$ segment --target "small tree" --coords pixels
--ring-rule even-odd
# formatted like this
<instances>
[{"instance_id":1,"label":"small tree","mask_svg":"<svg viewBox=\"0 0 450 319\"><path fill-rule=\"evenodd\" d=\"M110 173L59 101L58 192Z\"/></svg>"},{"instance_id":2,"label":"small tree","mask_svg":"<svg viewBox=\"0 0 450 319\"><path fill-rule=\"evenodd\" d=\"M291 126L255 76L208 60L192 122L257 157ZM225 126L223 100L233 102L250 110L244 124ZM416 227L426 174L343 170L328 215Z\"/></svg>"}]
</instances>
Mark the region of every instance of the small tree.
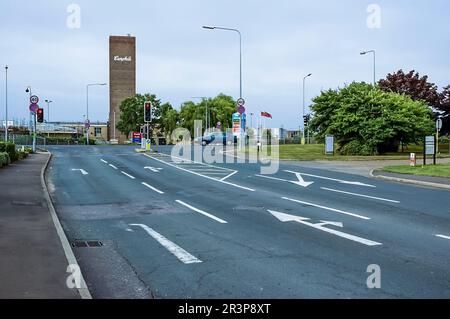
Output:
<instances>
[{"instance_id":1,"label":"small tree","mask_svg":"<svg viewBox=\"0 0 450 319\"><path fill-rule=\"evenodd\" d=\"M414 101L408 96L390 92L384 92L367 83L354 83L342 89L325 91L313 100L312 110L316 113L311 123L311 128L318 132L318 137L322 139L328 134L334 135L340 147L339 151L344 154L351 155L373 155L397 150L401 141L406 144L418 142L425 135L433 132L432 112L423 101Z\"/></svg>"}]
</instances>

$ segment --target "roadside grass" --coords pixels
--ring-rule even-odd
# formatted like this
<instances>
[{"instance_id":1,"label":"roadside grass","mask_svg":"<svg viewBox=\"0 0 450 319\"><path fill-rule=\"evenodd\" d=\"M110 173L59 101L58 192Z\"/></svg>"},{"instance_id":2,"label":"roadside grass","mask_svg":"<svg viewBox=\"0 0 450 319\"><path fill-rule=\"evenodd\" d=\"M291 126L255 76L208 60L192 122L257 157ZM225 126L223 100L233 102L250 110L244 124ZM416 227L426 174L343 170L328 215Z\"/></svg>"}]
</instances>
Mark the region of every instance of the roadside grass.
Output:
<instances>
[{"instance_id":1,"label":"roadside grass","mask_svg":"<svg viewBox=\"0 0 450 319\"><path fill-rule=\"evenodd\" d=\"M403 152L400 151L396 153L389 153L377 156L346 156L335 153L335 155L324 155L325 148L324 144L311 144L307 145L293 144L287 145L279 145L279 157L281 160L304 161L320 160L339 161L345 161L396 160L408 160L411 153L416 153L417 159L423 159L422 152L424 146L418 145L410 145L404 148ZM449 152L449 145L441 145L440 150L442 153L437 158L445 158L450 157ZM252 155L256 154L256 149L247 149L247 152ZM270 147L268 153L270 158ZM338 149L336 145L334 149ZM432 158L432 156L427 158Z\"/></svg>"},{"instance_id":2,"label":"roadside grass","mask_svg":"<svg viewBox=\"0 0 450 319\"><path fill-rule=\"evenodd\" d=\"M388 166L383 168L383 172L384 171L392 173L407 174L427 176L440 177L445 177L450 178L450 164L442 164L440 165L436 165L418 166L414 167L406 166Z\"/></svg>"}]
</instances>

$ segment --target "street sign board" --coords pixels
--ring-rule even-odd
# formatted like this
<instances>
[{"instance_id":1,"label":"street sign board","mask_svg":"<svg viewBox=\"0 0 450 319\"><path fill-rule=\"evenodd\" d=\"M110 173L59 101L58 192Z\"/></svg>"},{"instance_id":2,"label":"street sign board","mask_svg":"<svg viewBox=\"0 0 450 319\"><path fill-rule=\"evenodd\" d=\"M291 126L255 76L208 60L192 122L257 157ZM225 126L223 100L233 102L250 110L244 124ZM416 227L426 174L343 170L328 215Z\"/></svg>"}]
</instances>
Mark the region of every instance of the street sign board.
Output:
<instances>
[{"instance_id":1,"label":"street sign board","mask_svg":"<svg viewBox=\"0 0 450 319\"><path fill-rule=\"evenodd\" d=\"M232 132L234 136L240 136L241 130L241 115L238 113L234 113L232 116Z\"/></svg>"},{"instance_id":2,"label":"street sign board","mask_svg":"<svg viewBox=\"0 0 450 319\"><path fill-rule=\"evenodd\" d=\"M441 118L439 118L436 122L436 128L439 132L442 128L443 122Z\"/></svg>"},{"instance_id":3,"label":"street sign board","mask_svg":"<svg viewBox=\"0 0 450 319\"><path fill-rule=\"evenodd\" d=\"M132 141L134 143L141 143L142 135L142 133L138 132L133 132L133 136Z\"/></svg>"},{"instance_id":4,"label":"street sign board","mask_svg":"<svg viewBox=\"0 0 450 319\"><path fill-rule=\"evenodd\" d=\"M30 97L30 103L33 104L38 104L39 102L39 97L35 95L34 95Z\"/></svg>"},{"instance_id":5,"label":"street sign board","mask_svg":"<svg viewBox=\"0 0 450 319\"><path fill-rule=\"evenodd\" d=\"M244 106L245 104L245 100L243 98L239 98L237 101L237 105L240 106Z\"/></svg>"},{"instance_id":6,"label":"street sign board","mask_svg":"<svg viewBox=\"0 0 450 319\"><path fill-rule=\"evenodd\" d=\"M89 129L91 125L90 126L90 122L91 121L87 120L85 122L85 128L88 129Z\"/></svg>"},{"instance_id":7,"label":"street sign board","mask_svg":"<svg viewBox=\"0 0 450 319\"><path fill-rule=\"evenodd\" d=\"M37 104L31 103L33 104L30 104L29 108L30 112L35 113L36 113L38 108L39 108L39 105Z\"/></svg>"},{"instance_id":8,"label":"street sign board","mask_svg":"<svg viewBox=\"0 0 450 319\"><path fill-rule=\"evenodd\" d=\"M325 154L334 154L334 136L330 135L327 135L325 139Z\"/></svg>"},{"instance_id":9,"label":"street sign board","mask_svg":"<svg viewBox=\"0 0 450 319\"><path fill-rule=\"evenodd\" d=\"M436 151L436 149L435 136L427 136L425 139L425 155L435 155Z\"/></svg>"},{"instance_id":10,"label":"street sign board","mask_svg":"<svg viewBox=\"0 0 450 319\"><path fill-rule=\"evenodd\" d=\"M246 110L244 106L239 106L237 110L240 115L241 113L241 115L245 113Z\"/></svg>"},{"instance_id":11,"label":"street sign board","mask_svg":"<svg viewBox=\"0 0 450 319\"><path fill-rule=\"evenodd\" d=\"M222 124L220 123L222 122L217 122L216 127L217 129L221 129Z\"/></svg>"}]
</instances>

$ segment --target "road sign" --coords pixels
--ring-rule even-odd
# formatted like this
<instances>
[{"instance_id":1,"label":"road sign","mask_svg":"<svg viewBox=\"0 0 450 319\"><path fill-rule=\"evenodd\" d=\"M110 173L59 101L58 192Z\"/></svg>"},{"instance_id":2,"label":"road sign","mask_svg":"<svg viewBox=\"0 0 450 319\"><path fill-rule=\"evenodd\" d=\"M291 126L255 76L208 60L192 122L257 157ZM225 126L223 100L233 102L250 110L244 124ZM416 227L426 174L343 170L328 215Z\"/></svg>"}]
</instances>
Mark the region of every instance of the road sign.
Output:
<instances>
[{"instance_id":1,"label":"road sign","mask_svg":"<svg viewBox=\"0 0 450 319\"><path fill-rule=\"evenodd\" d=\"M36 113L38 108L39 108L39 105L37 104L31 103L33 104L30 104L29 108L30 112L35 113Z\"/></svg>"},{"instance_id":2,"label":"road sign","mask_svg":"<svg viewBox=\"0 0 450 319\"><path fill-rule=\"evenodd\" d=\"M325 153L326 155L331 154L335 155L334 154L334 136L330 135L327 135L325 139Z\"/></svg>"},{"instance_id":3,"label":"road sign","mask_svg":"<svg viewBox=\"0 0 450 319\"><path fill-rule=\"evenodd\" d=\"M220 123L222 122L217 122L216 127L217 129L221 129L222 124Z\"/></svg>"},{"instance_id":4,"label":"road sign","mask_svg":"<svg viewBox=\"0 0 450 319\"><path fill-rule=\"evenodd\" d=\"M237 105L240 106L244 106L245 104L245 100L243 98L239 98L237 101Z\"/></svg>"},{"instance_id":5,"label":"road sign","mask_svg":"<svg viewBox=\"0 0 450 319\"><path fill-rule=\"evenodd\" d=\"M443 122L441 118L439 118L436 122L436 128L439 132L442 128Z\"/></svg>"},{"instance_id":6,"label":"road sign","mask_svg":"<svg viewBox=\"0 0 450 319\"><path fill-rule=\"evenodd\" d=\"M142 135L142 133L138 132L133 132L133 136L132 141L134 143L141 143Z\"/></svg>"},{"instance_id":7,"label":"road sign","mask_svg":"<svg viewBox=\"0 0 450 319\"><path fill-rule=\"evenodd\" d=\"M434 155L435 153L435 136L427 136L425 140L425 147L426 155Z\"/></svg>"},{"instance_id":8,"label":"road sign","mask_svg":"<svg viewBox=\"0 0 450 319\"><path fill-rule=\"evenodd\" d=\"M239 136L241 132L241 115L238 113L234 113L232 116L232 131L234 136Z\"/></svg>"},{"instance_id":9,"label":"road sign","mask_svg":"<svg viewBox=\"0 0 450 319\"><path fill-rule=\"evenodd\" d=\"M89 129L91 125L90 126L90 122L91 121L87 120L85 122L85 128L88 129Z\"/></svg>"},{"instance_id":10,"label":"road sign","mask_svg":"<svg viewBox=\"0 0 450 319\"><path fill-rule=\"evenodd\" d=\"M239 106L237 110L240 115L241 113L241 115L245 113L246 110L245 107L241 106Z\"/></svg>"},{"instance_id":11,"label":"road sign","mask_svg":"<svg viewBox=\"0 0 450 319\"><path fill-rule=\"evenodd\" d=\"M30 103L33 104L38 104L39 102L39 97L35 95L34 95L30 97Z\"/></svg>"}]
</instances>

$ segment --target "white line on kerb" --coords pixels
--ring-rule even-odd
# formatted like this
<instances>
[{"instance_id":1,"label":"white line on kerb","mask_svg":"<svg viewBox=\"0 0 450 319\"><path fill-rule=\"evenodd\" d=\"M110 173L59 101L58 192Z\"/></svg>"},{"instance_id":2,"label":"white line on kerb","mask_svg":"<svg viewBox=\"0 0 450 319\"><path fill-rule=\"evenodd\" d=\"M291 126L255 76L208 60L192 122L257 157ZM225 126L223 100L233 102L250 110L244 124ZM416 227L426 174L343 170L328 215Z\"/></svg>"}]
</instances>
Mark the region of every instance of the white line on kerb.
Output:
<instances>
[{"instance_id":1,"label":"white line on kerb","mask_svg":"<svg viewBox=\"0 0 450 319\"><path fill-rule=\"evenodd\" d=\"M112 168L117 170L118 168L115 166L111 164L109 164L110 168L111 166Z\"/></svg>"},{"instance_id":2,"label":"white line on kerb","mask_svg":"<svg viewBox=\"0 0 450 319\"><path fill-rule=\"evenodd\" d=\"M152 186L144 182L142 182L142 186L143 185L152 190L160 194L164 194L165 193Z\"/></svg>"},{"instance_id":3,"label":"white line on kerb","mask_svg":"<svg viewBox=\"0 0 450 319\"><path fill-rule=\"evenodd\" d=\"M102 162L108 164L108 162L106 160L102 159L101 160Z\"/></svg>"},{"instance_id":4,"label":"white line on kerb","mask_svg":"<svg viewBox=\"0 0 450 319\"><path fill-rule=\"evenodd\" d=\"M198 259L179 246L169 240L151 228L143 224L129 224L132 226L140 227L143 229L153 238L165 248L182 262L185 264L201 263L202 261Z\"/></svg>"},{"instance_id":5,"label":"white line on kerb","mask_svg":"<svg viewBox=\"0 0 450 319\"><path fill-rule=\"evenodd\" d=\"M190 209L191 210L201 214L214 220L220 223L224 224L228 223L227 222L213 215L196 208L180 200L176 200L176 202Z\"/></svg>"},{"instance_id":6,"label":"white line on kerb","mask_svg":"<svg viewBox=\"0 0 450 319\"><path fill-rule=\"evenodd\" d=\"M328 188L324 187L321 187L322 191L323 190L340 193L356 196L361 197L372 199L389 202L396 203L400 203L400 201L393 200L377 197L376 197L365 195L354 193L344 191L333 189Z\"/></svg>"},{"instance_id":7,"label":"white line on kerb","mask_svg":"<svg viewBox=\"0 0 450 319\"><path fill-rule=\"evenodd\" d=\"M450 240L450 237L449 236L441 235L438 234L434 236L444 239L446 239Z\"/></svg>"},{"instance_id":8,"label":"white line on kerb","mask_svg":"<svg viewBox=\"0 0 450 319\"><path fill-rule=\"evenodd\" d=\"M254 192L255 192L255 190L250 188L235 184L225 181L220 180L207 176L192 171L178 166L167 162L157 158L150 156L146 154L142 154L145 156L152 159L170 166L183 171L202 177L208 179L221 183L232 186L249 191Z\"/></svg>"},{"instance_id":9,"label":"white line on kerb","mask_svg":"<svg viewBox=\"0 0 450 319\"><path fill-rule=\"evenodd\" d=\"M370 220L370 218L360 215L332 208L320 205L310 203L298 200L292 199L286 197L282 197L282 199L302 204L319 208L335 212L342 214L348 215L354 217L366 220Z\"/></svg>"},{"instance_id":10,"label":"white line on kerb","mask_svg":"<svg viewBox=\"0 0 450 319\"><path fill-rule=\"evenodd\" d=\"M135 179L135 177L123 171L121 171L121 173L132 179Z\"/></svg>"}]
</instances>

